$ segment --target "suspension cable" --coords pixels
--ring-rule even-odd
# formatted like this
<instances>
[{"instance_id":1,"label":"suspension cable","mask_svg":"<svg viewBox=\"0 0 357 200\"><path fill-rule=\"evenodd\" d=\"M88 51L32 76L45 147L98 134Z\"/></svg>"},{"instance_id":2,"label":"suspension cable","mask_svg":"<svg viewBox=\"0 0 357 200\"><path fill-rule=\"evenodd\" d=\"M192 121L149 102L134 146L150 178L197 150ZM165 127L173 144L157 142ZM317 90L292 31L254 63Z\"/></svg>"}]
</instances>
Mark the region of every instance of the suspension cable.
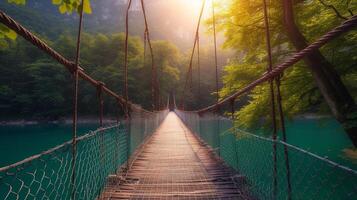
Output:
<instances>
[{"instance_id":1,"label":"suspension cable","mask_svg":"<svg viewBox=\"0 0 357 200\"><path fill-rule=\"evenodd\" d=\"M144 38L145 42L144 52L145 52L146 46L146 41L148 42L151 58L151 88L152 104L152 108L153 110L158 109L158 92L159 82L157 74L157 69L155 66L154 61L154 57L152 45L151 43L149 30L146 13L144 2L145 1L141 0L141 5L144 18L145 28ZM144 58L145 60L145 55Z\"/></svg>"},{"instance_id":2,"label":"suspension cable","mask_svg":"<svg viewBox=\"0 0 357 200\"><path fill-rule=\"evenodd\" d=\"M69 60L59 53L53 49L47 44L35 35L2 11L0 9L0 22L12 30L39 49L48 55L68 69L70 73L74 73L76 66L75 62ZM94 86L97 87L100 81L93 78L84 71L80 64L78 64L78 76L84 80L88 82ZM105 85L102 90L108 95L114 98L122 105L126 104L123 96L116 93L107 87ZM128 106L131 109L140 110L148 113L152 113L151 112L140 107L132 102L128 101Z\"/></svg>"},{"instance_id":3,"label":"suspension cable","mask_svg":"<svg viewBox=\"0 0 357 200\"><path fill-rule=\"evenodd\" d=\"M143 53L143 67L147 66L146 65L146 50L147 46L146 48L147 42L147 33L145 28L143 36L144 49L142 50L144 50Z\"/></svg>"},{"instance_id":4,"label":"suspension cable","mask_svg":"<svg viewBox=\"0 0 357 200\"><path fill-rule=\"evenodd\" d=\"M103 82L99 82L98 86L97 87L97 93L99 105L99 125L101 129L103 126L103 112L104 114L103 109L104 105L103 94L103 88L105 84Z\"/></svg>"},{"instance_id":5,"label":"suspension cable","mask_svg":"<svg viewBox=\"0 0 357 200\"><path fill-rule=\"evenodd\" d=\"M129 26L129 11L131 6L132 0L128 0L128 3L126 12L125 31L125 48L124 67L124 90L125 108L125 112L127 116L129 111L128 108L128 102L129 98L128 93L128 44Z\"/></svg>"},{"instance_id":6,"label":"suspension cable","mask_svg":"<svg viewBox=\"0 0 357 200\"><path fill-rule=\"evenodd\" d=\"M75 65L73 73L73 106L72 133L72 172L71 176L72 194L72 199L76 199L76 188L75 181L76 173L75 173L77 150L77 145L76 141L77 137L77 129L78 107L78 83L79 75L78 71L79 67L80 51L81 33L82 31L83 11L83 7L84 1L82 0L80 6L79 18L78 31L76 49Z\"/></svg>"},{"instance_id":7,"label":"suspension cable","mask_svg":"<svg viewBox=\"0 0 357 200\"><path fill-rule=\"evenodd\" d=\"M312 53L316 50L323 46L330 41L342 34L352 29L357 26L357 15L345 21L340 25L334 28L306 47L298 52L293 54L283 62L279 64L269 72L265 73L257 79L245 86L231 95L219 101L218 104L213 104L204 108L193 111L196 112L203 113L214 109L218 106L224 104L234 98L236 98L250 91L256 87L264 82L269 81L273 77L279 76L284 70L292 66L299 61L304 57Z\"/></svg>"},{"instance_id":8,"label":"suspension cable","mask_svg":"<svg viewBox=\"0 0 357 200\"><path fill-rule=\"evenodd\" d=\"M230 101L231 113L231 118L234 124L235 115L234 117L235 113L235 99L233 99Z\"/></svg>"},{"instance_id":9,"label":"suspension cable","mask_svg":"<svg viewBox=\"0 0 357 200\"><path fill-rule=\"evenodd\" d=\"M282 101L280 87L280 77L276 77L275 79L277 91L277 95L278 113L279 111L281 129L283 137L283 142L287 142L286 131L286 129L284 115L282 104ZM288 194L288 199L291 200L292 198L292 191L290 169L289 157L288 153L288 149L286 145L284 145L285 166L286 167L287 175L286 173L287 178Z\"/></svg>"},{"instance_id":10,"label":"suspension cable","mask_svg":"<svg viewBox=\"0 0 357 200\"><path fill-rule=\"evenodd\" d=\"M194 54L197 43L197 39L199 35L199 29L201 21L202 16L204 9L206 1L207 0L203 0L201 8L197 25L196 29L195 34L194 42L190 58L189 66L186 75L185 83L184 87L183 94L182 104L184 104L185 97L186 93L187 86L190 78L192 79L192 66Z\"/></svg>"},{"instance_id":11,"label":"suspension cable","mask_svg":"<svg viewBox=\"0 0 357 200\"><path fill-rule=\"evenodd\" d=\"M125 105L124 109L126 124L127 127L126 132L127 132L126 145L127 149L126 154L128 161L127 159L126 166L126 170L129 170L130 164L129 165L130 147L130 126L131 128L130 121L130 115L128 106L127 102L128 102L128 56L128 45L129 25L129 11L131 7L132 0L128 0L127 10L126 11L125 30L125 49L124 68L124 93Z\"/></svg>"},{"instance_id":12,"label":"suspension cable","mask_svg":"<svg viewBox=\"0 0 357 200\"><path fill-rule=\"evenodd\" d=\"M263 0L264 20L265 27L266 41L266 45L268 57L268 67L267 72L271 72L273 68L272 63L271 47L270 38L270 32L268 14L266 0ZM276 140L277 136L276 115L275 110L275 103L274 84L273 79L272 77L269 81L270 89L270 98L271 114L272 122L273 134L273 138L274 142ZM273 199L276 199L277 193L277 147L275 142L273 144L273 164L274 162L273 171Z\"/></svg>"},{"instance_id":13,"label":"suspension cable","mask_svg":"<svg viewBox=\"0 0 357 200\"><path fill-rule=\"evenodd\" d=\"M200 64L200 39L198 35L197 40L197 61L198 77L198 102L200 102L201 90L201 71L200 67L201 69Z\"/></svg>"},{"instance_id":14,"label":"suspension cable","mask_svg":"<svg viewBox=\"0 0 357 200\"><path fill-rule=\"evenodd\" d=\"M216 103L218 103L219 99L219 91L218 74L218 68L217 53L217 49L216 32L216 24L215 13L214 4L214 0L212 0L212 21L213 29L214 43L214 47L215 65L215 74L216 92Z\"/></svg>"},{"instance_id":15,"label":"suspension cable","mask_svg":"<svg viewBox=\"0 0 357 200\"><path fill-rule=\"evenodd\" d=\"M104 137L103 133L104 134L102 130L103 126L104 105L103 94L103 88L104 84L103 82L99 82L99 84L97 87L97 94L99 106L99 115L100 139L100 158L102 166L104 166L105 160L105 152Z\"/></svg>"}]
</instances>

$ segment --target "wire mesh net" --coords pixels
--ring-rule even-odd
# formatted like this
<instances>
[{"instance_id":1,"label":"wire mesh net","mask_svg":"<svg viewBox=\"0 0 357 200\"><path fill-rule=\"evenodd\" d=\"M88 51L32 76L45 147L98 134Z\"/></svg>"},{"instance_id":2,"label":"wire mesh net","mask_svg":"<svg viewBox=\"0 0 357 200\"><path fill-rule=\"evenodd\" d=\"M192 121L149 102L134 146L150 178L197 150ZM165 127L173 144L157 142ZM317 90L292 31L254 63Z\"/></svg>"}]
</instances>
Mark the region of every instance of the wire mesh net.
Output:
<instances>
[{"instance_id":1,"label":"wire mesh net","mask_svg":"<svg viewBox=\"0 0 357 200\"><path fill-rule=\"evenodd\" d=\"M355 199L357 195L357 172L353 170L294 146L283 142L279 140L274 140L243 131L233 126L232 120L212 113L199 114L194 112L176 111L182 120L199 136L208 144L215 149L217 154L230 166L234 168L237 172L245 177L244 181L248 183L251 195L259 199L345 199ZM291 187L288 186L288 178L290 179ZM276 155L276 160L274 163L274 155Z\"/></svg>"},{"instance_id":2,"label":"wire mesh net","mask_svg":"<svg viewBox=\"0 0 357 200\"><path fill-rule=\"evenodd\" d=\"M164 111L153 113L143 113L141 111L133 113L130 126L125 122L105 128L101 128L77 138L76 153L75 161L73 158L72 140L67 142L54 148L40 154L33 156L15 164L4 167L0 169L0 199L70 199L74 197L76 199L94 199L98 197L103 189L107 181L107 177L111 174L115 174L120 167L125 163L133 150L145 140L157 127L168 112ZM130 143L130 148L127 147Z\"/></svg>"}]
</instances>

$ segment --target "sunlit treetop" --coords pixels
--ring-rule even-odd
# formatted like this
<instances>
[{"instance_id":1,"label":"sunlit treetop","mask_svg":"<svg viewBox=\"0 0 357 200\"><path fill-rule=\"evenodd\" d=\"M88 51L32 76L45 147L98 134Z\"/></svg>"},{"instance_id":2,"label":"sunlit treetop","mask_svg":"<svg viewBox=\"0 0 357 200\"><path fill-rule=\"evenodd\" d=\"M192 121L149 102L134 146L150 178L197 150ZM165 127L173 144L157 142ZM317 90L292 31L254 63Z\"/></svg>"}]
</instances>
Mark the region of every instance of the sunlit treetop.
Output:
<instances>
[{"instance_id":1,"label":"sunlit treetop","mask_svg":"<svg viewBox=\"0 0 357 200\"><path fill-rule=\"evenodd\" d=\"M80 10L80 8L81 0L51 0L53 4L58 6L59 8L59 12L63 14L66 13L70 14L74 11L76 10L78 13ZM90 4L90 0L83 0L83 11L88 14L92 13L91 7ZM8 0L9 3L12 3L20 5L24 5L26 4L26 0Z\"/></svg>"},{"instance_id":2,"label":"sunlit treetop","mask_svg":"<svg viewBox=\"0 0 357 200\"><path fill-rule=\"evenodd\" d=\"M75 12L79 13L81 8L80 3L81 5L81 0L51 0L54 5L58 6L59 12L62 14L71 14ZM4 25L0 23L0 48L5 48L9 45L8 44L5 39L8 39L15 40L17 36L15 32ZM92 12L91 6L90 4L90 0L83 0L83 12L89 14L93 13ZM7 0L9 4L10 3L11 3L19 5L24 5L26 4L26 0Z\"/></svg>"}]
</instances>

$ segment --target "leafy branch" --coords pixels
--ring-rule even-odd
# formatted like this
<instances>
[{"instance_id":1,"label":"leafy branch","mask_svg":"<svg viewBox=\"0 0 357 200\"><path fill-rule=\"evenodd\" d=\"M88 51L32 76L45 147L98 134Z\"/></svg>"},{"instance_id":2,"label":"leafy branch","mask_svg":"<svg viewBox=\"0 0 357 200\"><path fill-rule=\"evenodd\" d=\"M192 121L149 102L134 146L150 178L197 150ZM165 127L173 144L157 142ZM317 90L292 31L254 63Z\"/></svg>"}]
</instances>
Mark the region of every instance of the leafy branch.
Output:
<instances>
[{"instance_id":1,"label":"leafy branch","mask_svg":"<svg viewBox=\"0 0 357 200\"><path fill-rule=\"evenodd\" d=\"M336 7L331 4L328 4L326 3L322 0L318 0L320 3L326 7L331 9L335 12L336 16L344 20L347 20L348 18L343 16L337 9Z\"/></svg>"}]
</instances>

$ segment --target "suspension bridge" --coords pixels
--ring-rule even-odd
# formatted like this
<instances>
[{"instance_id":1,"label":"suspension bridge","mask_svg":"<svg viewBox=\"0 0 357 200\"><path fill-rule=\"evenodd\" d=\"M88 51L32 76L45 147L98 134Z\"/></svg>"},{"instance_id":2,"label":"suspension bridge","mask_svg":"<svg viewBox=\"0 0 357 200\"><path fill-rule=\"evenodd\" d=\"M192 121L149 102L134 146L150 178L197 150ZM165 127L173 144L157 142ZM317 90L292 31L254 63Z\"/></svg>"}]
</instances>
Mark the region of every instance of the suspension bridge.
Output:
<instances>
[{"instance_id":1,"label":"suspension bridge","mask_svg":"<svg viewBox=\"0 0 357 200\"><path fill-rule=\"evenodd\" d=\"M129 11L131 4L129 0L126 16L125 64L124 93L119 95L103 82L94 79L85 72L85 66L80 66L80 49L83 9L79 9L80 16L75 61L67 59L4 12L0 10L0 22L37 47L68 69L73 76L73 135L72 140L16 163L0 168L0 199L7 199L337 199L352 200L357 198L357 171L344 166L290 144L286 140L279 85L279 77L285 70L338 36L357 27L357 17L353 16L334 28L300 51L296 52L280 64L272 66L268 16L265 2L264 12L269 66L266 73L251 83L226 98L219 100L214 104L195 111L188 111L184 101L176 105L175 98L169 98L166 107L159 102L159 86L157 70L155 67L144 3L140 0L145 20L145 44L148 42L152 64L152 110L147 110L129 100L128 87L128 49ZM238 129L234 124L235 100L259 85L270 84L272 100L273 137L264 137ZM82 136L77 136L78 81L80 77L91 84L97 89L100 112L99 119L100 127ZM114 98L125 115L115 124L103 127L103 95ZM199 29L204 3L203 3L197 26L190 64L186 76L185 91L191 89L192 79L192 61L195 49L199 52ZM276 105L281 120L283 136L281 140L277 137L275 109ZM214 44L216 47L214 8L212 5L214 36ZM218 93L218 77L216 73L216 89ZM217 52L215 51L216 69L217 73ZM274 87L277 87L278 94L274 94ZM276 103L274 95L278 97Z\"/></svg>"}]
</instances>

